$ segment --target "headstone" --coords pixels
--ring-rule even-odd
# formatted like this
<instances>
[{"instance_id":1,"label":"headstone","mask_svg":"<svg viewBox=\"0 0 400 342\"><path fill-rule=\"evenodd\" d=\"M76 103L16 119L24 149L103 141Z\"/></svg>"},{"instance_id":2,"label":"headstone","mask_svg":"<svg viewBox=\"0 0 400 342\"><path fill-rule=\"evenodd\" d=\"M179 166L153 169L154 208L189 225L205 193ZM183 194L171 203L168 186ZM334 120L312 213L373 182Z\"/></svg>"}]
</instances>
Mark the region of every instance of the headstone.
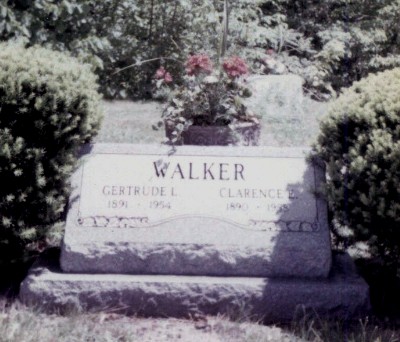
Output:
<instances>
[{"instance_id":1,"label":"headstone","mask_svg":"<svg viewBox=\"0 0 400 342\"><path fill-rule=\"evenodd\" d=\"M262 117L262 127L260 137L261 144L271 146L306 146L311 144L315 139L315 134L318 130L318 123L317 116L321 115L321 102L312 101L311 99L303 95L303 86L304 80L298 75L289 74L287 75L258 75L250 76L247 81L252 94L251 97L244 99L245 104L249 110Z\"/></svg>"},{"instance_id":2,"label":"headstone","mask_svg":"<svg viewBox=\"0 0 400 342\"><path fill-rule=\"evenodd\" d=\"M170 147L146 146L128 146L118 145L97 145L75 176L71 207L69 211L61 257L61 267L65 272L93 273L168 274L242 276L278 276L327 277L331 266L331 256L326 204L314 195L324 178L323 169L305 162L305 150L300 149L242 148L226 148L182 147L173 154L169 154Z\"/></svg>"},{"instance_id":3,"label":"headstone","mask_svg":"<svg viewBox=\"0 0 400 342\"><path fill-rule=\"evenodd\" d=\"M264 118L284 118L286 121L290 118L300 118L303 114L303 103L304 99L303 90L303 85L304 81L300 76L292 74L286 75L258 75L249 77L247 81L253 96L245 100L246 106L255 113L262 116Z\"/></svg>"},{"instance_id":4,"label":"headstone","mask_svg":"<svg viewBox=\"0 0 400 342\"><path fill-rule=\"evenodd\" d=\"M236 147L214 147L182 146L173 151L167 146L155 146L112 144L98 144L89 148L72 180L73 187L60 260L61 269L45 260L38 263L21 286L21 299L27 303L37 303L51 310L74 307L93 309L115 309L123 312L156 315L182 316L191 313L213 314L244 310L268 320L289 320L300 309L310 309L318 314L351 317L359 316L368 309L368 287L356 274L350 258L341 255L332 258L325 200L315 195L324 181L324 171L319 165L306 162L307 150L298 148Z\"/></svg>"}]
</instances>

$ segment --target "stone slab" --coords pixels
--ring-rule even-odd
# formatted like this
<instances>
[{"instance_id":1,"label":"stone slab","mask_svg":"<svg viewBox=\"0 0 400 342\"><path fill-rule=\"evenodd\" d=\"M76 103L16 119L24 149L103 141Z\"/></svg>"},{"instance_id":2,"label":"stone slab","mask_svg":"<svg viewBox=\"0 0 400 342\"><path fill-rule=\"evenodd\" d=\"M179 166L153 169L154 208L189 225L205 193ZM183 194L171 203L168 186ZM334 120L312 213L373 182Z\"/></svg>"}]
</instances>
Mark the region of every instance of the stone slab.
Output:
<instances>
[{"instance_id":1,"label":"stone slab","mask_svg":"<svg viewBox=\"0 0 400 342\"><path fill-rule=\"evenodd\" d=\"M252 96L245 100L245 104L255 113L264 117L271 117L284 118L287 120L291 117L298 117L304 115L303 102L304 98L303 91L303 85L304 81L300 76L292 74L287 75L262 75L252 76L248 78L248 85L252 92Z\"/></svg>"},{"instance_id":2,"label":"stone slab","mask_svg":"<svg viewBox=\"0 0 400 342\"><path fill-rule=\"evenodd\" d=\"M72 179L74 190L71 199L61 257L61 267L66 272L79 273L155 274L244 276L327 277L331 264L331 255L326 203L312 194L324 180L324 170L318 166L308 164L304 158L308 150L295 148L239 147L215 147L181 146L172 154L170 146L115 144L97 144L84 156L82 165Z\"/></svg>"},{"instance_id":3,"label":"stone slab","mask_svg":"<svg viewBox=\"0 0 400 342\"><path fill-rule=\"evenodd\" d=\"M28 276L21 285L20 298L26 304L36 306L47 312L60 312L80 310L93 312L101 310L144 316L171 317L187 317L191 314L215 315L219 314L236 315L244 315L263 319L267 322L279 322L290 321L306 312L312 312L323 318L355 319L367 314L369 309L369 296L367 284L356 274L353 262L348 255L337 255L334 259L333 267L329 278L317 280L307 279L283 279L236 277L172 276L152 275L66 274L61 272L57 263L58 257L43 259L33 266Z\"/></svg>"}]
</instances>

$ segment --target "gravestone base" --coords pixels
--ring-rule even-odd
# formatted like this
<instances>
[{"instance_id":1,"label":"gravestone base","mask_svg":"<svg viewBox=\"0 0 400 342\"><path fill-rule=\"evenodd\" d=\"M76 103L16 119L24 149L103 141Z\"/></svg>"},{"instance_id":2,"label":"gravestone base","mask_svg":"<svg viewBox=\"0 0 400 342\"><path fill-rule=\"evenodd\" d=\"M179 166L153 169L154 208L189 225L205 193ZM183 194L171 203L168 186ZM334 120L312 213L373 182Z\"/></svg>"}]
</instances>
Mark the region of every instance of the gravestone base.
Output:
<instances>
[{"instance_id":1,"label":"gravestone base","mask_svg":"<svg viewBox=\"0 0 400 342\"><path fill-rule=\"evenodd\" d=\"M73 312L77 311L92 312L102 311L115 312L131 315L167 317L189 317L194 314L214 315L221 314L262 319L266 322L280 322L291 321L296 317L301 317L306 312L315 313L321 318L354 319L365 315L369 308L369 298L368 287L364 280L357 275L351 258L345 254L334 255L332 269L329 277L325 279L236 277L144 275L90 274L75 274L61 273L57 257L44 257L33 266L28 276L21 285L20 296L22 302L48 312Z\"/></svg>"}]
</instances>

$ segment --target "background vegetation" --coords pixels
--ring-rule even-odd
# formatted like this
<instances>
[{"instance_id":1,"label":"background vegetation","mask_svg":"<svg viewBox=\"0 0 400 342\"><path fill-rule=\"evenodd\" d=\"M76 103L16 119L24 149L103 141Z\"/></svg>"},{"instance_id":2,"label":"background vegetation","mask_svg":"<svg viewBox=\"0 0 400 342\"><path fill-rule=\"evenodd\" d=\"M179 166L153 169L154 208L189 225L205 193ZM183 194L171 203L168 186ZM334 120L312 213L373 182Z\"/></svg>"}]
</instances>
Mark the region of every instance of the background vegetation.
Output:
<instances>
[{"instance_id":1,"label":"background vegetation","mask_svg":"<svg viewBox=\"0 0 400 342\"><path fill-rule=\"evenodd\" d=\"M87 0L1 0L0 5L0 40L21 39L28 45L41 44L62 51L68 51L85 61L90 62L100 77L101 90L107 98L148 98L152 96L151 79L161 62L165 64L178 81L182 70L179 61L184 61L190 52L206 52L212 55L216 53L222 17L223 0L107 0L103 1ZM370 73L400 65L400 26L397 15L400 11L400 2L393 0L292 0L230 0L230 15L228 43L230 54L237 54L251 62L253 71L262 72L260 60L266 57L266 50L272 50L275 58L285 64L288 71L303 76L307 87L315 97L326 100L342 88ZM115 72L133 63L139 66L120 73ZM142 64L142 62L160 57L170 58Z\"/></svg>"}]
</instances>

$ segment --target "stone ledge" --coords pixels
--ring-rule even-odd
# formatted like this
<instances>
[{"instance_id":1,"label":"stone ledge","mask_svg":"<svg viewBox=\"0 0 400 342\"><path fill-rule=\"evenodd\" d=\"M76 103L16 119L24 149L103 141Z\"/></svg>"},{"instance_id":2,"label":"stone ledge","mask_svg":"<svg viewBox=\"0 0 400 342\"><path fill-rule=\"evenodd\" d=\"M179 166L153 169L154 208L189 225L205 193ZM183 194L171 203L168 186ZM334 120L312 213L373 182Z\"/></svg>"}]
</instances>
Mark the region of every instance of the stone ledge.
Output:
<instances>
[{"instance_id":1,"label":"stone ledge","mask_svg":"<svg viewBox=\"0 0 400 342\"><path fill-rule=\"evenodd\" d=\"M20 298L25 304L39 307L46 312L62 312L72 310L95 311L105 310L133 315L163 317L185 317L197 313L209 315L226 314L239 314L261 318L268 322L288 322L303 311L316 313L319 317L356 319L368 313L369 309L369 293L367 284L356 274L353 262L348 255L335 255L334 264L330 277L324 280L296 279L284 279L237 277L176 276L154 275L62 274L54 258L41 259L32 268L28 276L21 285Z\"/></svg>"}]
</instances>

